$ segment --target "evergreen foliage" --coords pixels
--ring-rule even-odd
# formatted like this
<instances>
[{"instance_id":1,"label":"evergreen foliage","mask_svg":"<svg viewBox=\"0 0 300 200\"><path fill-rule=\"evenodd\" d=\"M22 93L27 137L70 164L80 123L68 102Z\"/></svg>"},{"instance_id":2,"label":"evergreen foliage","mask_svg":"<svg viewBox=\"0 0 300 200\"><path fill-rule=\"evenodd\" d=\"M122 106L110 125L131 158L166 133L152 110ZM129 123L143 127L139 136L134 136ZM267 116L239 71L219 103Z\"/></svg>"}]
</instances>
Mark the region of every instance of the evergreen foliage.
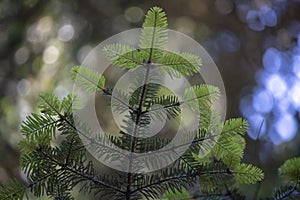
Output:
<instances>
[{"instance_id":1,"label":"evergreen foliage","mask_svg":"<svg viewBox=\"0 0 300 200\"><path fill-rule=\"evenodd\" d=\"M278 200L282 200L299 199L300 197L300 185L299 187L300 181L300 157L296 158L292 158L288 160L280 167L278 171L279 175L286 183L282 186L278 188L277 188L273 191L273 195L272 199Z\"/></svg>"},{"instance_id":2,"label":"evergreen foliage","mask_svg":"<svg viewBox=\"0 0 300 200\"><path fill-rule=\"evenodd\" d=\"M9 182L0 188L0 199L22 199L27 196L27 191L31 191L36 196L48 195L54 199L73 199L71 192L74 187L79 185L81 191L89 193L93 192L116 199L132 200L137 199L184 199L195 198L210 199L243 198L238 189L241 184L252 184L262 180L264 176L262 170L250 164L240 163L244 153L245 143L243 136L247 129L247 121L240 119L232 119L222 122L219 115L212 106L219 95L219 89L210 85L195 85L187 89L184 94L186 101L179 101L175 95L161 92L164 88L157 84L146 84L134 91L130 95L117 91L120 96L130 96L129 106L119 98L113 95L112 90L105 86L105 77L96 72L80 66L75 66L71 71L72 79L77 81L81 88L91 93L97 92L115 99L116 109L121 113L129 108L130 112L124 119L125 124L124 128L120 130L121 136L110 136L109 139L115 144L134 153L147 152L155 157L153 151L161 148L171 141L169 137L148 139L133 137L139 133L148 134L147 126L152 119L163 119L162 110L166 111L168 120L176 119L180 114L182 104L188 105L190 109L198 108L201 116L200 123L200 129L192 132L187 132L186 136L192 133L195 137L190 147L178 160L168 167L152 173L133 173L117 172L106 174L96 170L94 162L89 159L85 148L79 136L83 136L97 146L96 151L106 154L107 159L118 159L115 154L108 152L112 148L101 135L97 139L89 138L89 130L84 123L75 125L76 118L71 110L80 109L80 99L71 93L60 102L54 94L44 93L40 95L39 106L41 113L29 115L23 123L21 131L24 135L24 139L19 143L21 154L21 166L28 178L26 186L15 180ZM161 8L153 7L148 12L143 27L138 48L121 44L107 45L104 50L112 64L125 70L133 70L139 67L146 67L148 73L152 67L168 66L170 70L165 71L172 77L191 76L199 70L201 65L201 59L197 56L186 52L174 53L163 51L168 38L166 15ZM280 174L292 182L295 170L289 163L280 169ZM63 142L53 145L58 135L64 136ZM139 82L146 79L156 78L141 76L132 81ZM175 146L165 150L166 154L175 150L181 146ZM151 107L159 103L162 107L157 108ZM156 163L145 163L150 166ZM221 130L221 135L215 133ZM140 166L130 166L135 169ZM197 96L194 98L192 92Z\"/></svg>"}]
</instances>

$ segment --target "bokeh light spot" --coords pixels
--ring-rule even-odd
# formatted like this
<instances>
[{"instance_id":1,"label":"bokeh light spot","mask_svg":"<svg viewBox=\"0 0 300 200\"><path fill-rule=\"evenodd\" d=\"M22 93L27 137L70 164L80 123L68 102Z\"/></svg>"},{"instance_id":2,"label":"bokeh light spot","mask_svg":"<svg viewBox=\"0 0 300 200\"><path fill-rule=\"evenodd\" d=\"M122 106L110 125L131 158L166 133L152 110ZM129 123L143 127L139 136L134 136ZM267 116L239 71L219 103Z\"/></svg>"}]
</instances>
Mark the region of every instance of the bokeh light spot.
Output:
<instances>
[{"instance_id":1,"label":"bokeh light spot","mask_svg":"<svg viewBox=\"0 0 300 200\"><path fill-rule=\"evenodd\" d=\"M264 24L266 26L272 27L276 26L277 22L277 16L274 10L268 7L262 7L259 12L259 18L263 25Z\"/></svg>"},{"instance_id":2,"label":"bokeh light spot","mask_svg":"<svg viewBox=\"0 0 300 200\"><path fill-rule=\"evenodd\" d=\"M128 7L130 8L126 9L125 13L125 17L127 21L134 23L136 23L142 20L144 15L144 11L141 8L137 7Z\"/></svg>"},{"instance_id":3,"label":"bokeh light spot","mask_svg":"<svg viewBox=\"0 0 300 200\"><path fill-rule=\"evenodd\" d=\"M246 22L247 20L248 25L251 29L256 31L260 31L264 30L265 26L260 20L259 16L259 12L255 10L249 10L247 13L246 18Z\"/></svg>"},{"instance_id":4,"label":"bokeh light spot","mask_svg":"<svg viewBox=\"0 0 300 200\"><path fill-rule=\"evenodd\" d=\"M244 116L248 116L255 112L252 106L252 97L250 95L246 95L248 96L243 97L240 102L240 109L242 113Z\"/></svg>"},{"instance_id":5,"label":"bokeh light spot","mask_svg":"<svg viewBox=\"0 0 300 200\"><path fill-rule=\"evenodd\" d=\"M300 81L299 81L295 83L289 92L289 95L295 108L299 109L300 107Z\"/></svg>"},{"instance_id":6,"label":"bokeh light spot","mask_svg":"<svg viewBox=\"0 0 300 200\"><path fill-rule=\"evenodd\" d=\"M28 61L29 55L29 50L25 47L21 47L21 48L17 50L14 56L15 62L20 65L26 63L27 59Z\"/></svg>"},{"instance_id":7,"label":"bokeh light spot","mask_svg":"<svg viewBox=\"0 0 300 200\"><path fill-rule=\"evenodd\" d=\"M230 31L222 31L218 36L218 40L221 48L225 51L231 52L235 52L235 51L239 50L240 46L240 41L238 37L233 33Z\"/></svg>"},{"instance_id":8,"label":"bokeh light spot","mask_svg":"<svg viewBox=\"0 0 300 200\"><path fill-rule=\"evenodd\" d=\"M256 111L260 113L267 113L271 111L273 107L273 100L272 96L268 93L268 91L263 90L259 90L254 94L253 99L253 106Z\"/></svg>"},{"instance_id":9,"label":"bokeh light spot","mask_svg":"<svg viewBox=\"0 0 300 200\"><path fill-rule=\"evenodd\" d=\"M287 88L287 86L283 79L279 76L280 75L275 74L273 75L272 75L266 79L266 86L268 90L272 93L275 98L280 98L284 96L286 92Z\"/></svg>"},{"instance_id":10,"label":"bokeh light spot","mask_svg":"<svg viewBox=\"0 0 300 200\"><path fill-rule=\"evenodd\" d=\"M295 135L298 127L297 124L296 120L290 115L288 114L286 114L281 117L280 117L278 121L276 122L275 127L278 133L282 140L286 142L286 141L290 141Z\"/></svg>"},{"instance_id":11,"label":"bokeh light spot","mask_svg":"<svg viewBox=\"0 0 300 200\"><path fill-rule=\"evenodd\" d=\"M275 72L279 70L281 66L282 62L282 59L279 51L274 48L270 48L264 53L263 58L263 65L265 69L271 72Z\"/></svg>"},{"instance_id":12,"label":"bokeh light spot","mask_svg":"<svg viewBox=\"0 0 300 200\"><path fill-rule=\"evenodd\" d=\"M68 41L72 39L74 35L75 32L73 26L70 24L66 24L62 26L58 31L58 36L59 40L64 41Z\"/></svg>"},{"instance_id":13,"label":"bokeh light spot","mask_svg":"<svg viewBox=\"0 0 300 200\"><path fill-rule=\"evenodd\" d=\"M176 20L175 25L176 29L179 31L188 35L192 35L196 27L196 24L194 20L189 17L180 17Z\"/></svg>"},{"instance_id":14,"label":"bokeh light spot","mask_svg":"<svg viewBox=\"0 0 300 200\"><path fill-rule=\"evenodd\" d=\"M248 130L247 132L250 138L255 139L259 138L258 137L263 135L265 131L266 127L265 120L263 116L259 114L255 113L252 113L248 118L248 120L251 125Z\"/></svg>"},{"instance_id":15,"label":"bokeh light spot","mask_svg":"<svg viewBox=\"0 0 300 200\"><path fill-rule=\"evenodd\" d=\"M231 13L234 7L232 0L216 0L215 3L216 8L218 12L225 15Z\"/></svg>"},{"instance_id":16,"label":"bokeh light spot","mask_svg":"<svg viewBox=\"0 0 300 200\"><path fill-rule=\"evenodd\" d=\"M292 60L293 64L293 72L300 80L300 55L295 56L293 58L293 62Z\"/></svg>"},{"instance_id":17,"label":"bokeh light spot","mask_svg":"<svg viewBox=\"0 0 300 200\"><path fill-rule=\"evenodd\" d=\"M30 82L28 80L24 79L23 79L19 81L17 85L17 89L18 93L20 96L24 96L28 94L30 91Z\"/></svg>"},{"instance_id":18,"label":"bokeh light spot","mask_svg":"<svg viewBox=\"0 0 300 200\"><path fill-rule=\"evenodd\" d=\"M50 46L46 48L43 54L43 61L47 64L52 64L56 62L59 56L59 50L54 46Z\"/></svg>"},{"instance_id":19,"label":"bokeh light spot","mask_svg":"<svg viewBox=\"0 0 300 200\"><path fill-rule=\"evenodd\" d=\"M52 28L53 24L52 18L49 16L45 16L38 20L39 21L35 23L30 26L29 27L27 30L27 40L31 42L36 43L44 42L47 38Z\"/></svg>"},{"instance_id":20,"label":"bokeh light spot","mask_svg":"<svg viewBox=\"0 0 300 200\"><path fill-rule=\"evenodd\" d=\"M280 100L276 102L277 111L279 112L278 115L282 115L282 114L287 112L291 112L293 111L291 107L292 107L291 104L290 99L286 98L284 98L280 99Z\"/></svg>"}]
</instances>

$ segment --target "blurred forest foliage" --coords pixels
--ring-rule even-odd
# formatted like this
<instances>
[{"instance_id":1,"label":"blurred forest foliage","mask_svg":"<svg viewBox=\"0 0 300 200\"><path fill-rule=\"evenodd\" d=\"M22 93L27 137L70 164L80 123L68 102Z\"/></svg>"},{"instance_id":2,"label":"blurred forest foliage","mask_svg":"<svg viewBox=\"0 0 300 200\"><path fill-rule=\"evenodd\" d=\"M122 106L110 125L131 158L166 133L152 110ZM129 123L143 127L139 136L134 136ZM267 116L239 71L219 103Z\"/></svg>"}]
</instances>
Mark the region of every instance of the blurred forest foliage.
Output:
<instances>
[{"instance_id":1,"label":"blurred forest foliage","mask_svg":"<svg viewBox=\"0 0 300 200\"><path fill-rule=\"evenodd\" d=\"M300 31L300 2L295 0L180 0L173 1L163 0L142 1L138 0L127 1L123 0L110 1L106 0L62 0L0 0L0 152L0 182L2 183L13 177L17 177L22 180L22 174L19 168L19 155L16 145L22 136L19 132L20 122L29 114L35 110L35 102L37 94L42 91L52 91L61 98L72 90L72 84L69 77L69 71L72 66L80 64L91 49L105 39L122 31L141 26L145 11L155 5L163 7L168 15L170 28L188 35L203 45L213 58L220 70L226 87L228 117L237 117L243 115L240 111L240 99L246 95L251 95L256 86L257 72L264 68L263 63L264 52L272 46L282 52L292 48L295 53ZM300 145L299 129L295 129L296 135L288 142L277 143L267 137L258 137L261 130L259 124L252 123L253 127L249 127L258 135L247 138L247 148L244 160L262 168L265 172L265 180L260 184L244 190L250 194L258 193L267 194L281 182L277 178L277 169L285 159L300 155ZM299 108L291 115L299 125Z\"/></svg>"}]
</instances>

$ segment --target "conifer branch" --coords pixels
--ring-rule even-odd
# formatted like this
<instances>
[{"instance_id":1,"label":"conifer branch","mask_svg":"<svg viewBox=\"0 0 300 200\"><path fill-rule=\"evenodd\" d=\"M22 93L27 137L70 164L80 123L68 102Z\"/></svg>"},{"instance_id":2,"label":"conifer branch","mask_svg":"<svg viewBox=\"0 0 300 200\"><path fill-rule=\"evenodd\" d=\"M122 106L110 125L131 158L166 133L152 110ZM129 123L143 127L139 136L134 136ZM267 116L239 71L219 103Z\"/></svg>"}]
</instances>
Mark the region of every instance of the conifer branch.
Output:
<instances>
[{"instance_id":1,"label":"conifer branch","mask_svg":"<svg viewBox=\"0 0 300 200\"><path fill-rule=\"evenodd\" d=\"M179 101L169 105L166 105L162 107L153 108L143 111L142 114L144 114L157 111L164 110L170 108L177 107L183 104L187 103L191 101L199 100L199 99L215 94L219 94L216 92L212 92L214 93L210 93L200 96L190 99L184 100L186 101Z\"/></svg>"},{"instance_id":2,"label":"conifer branch","mask_svg":"<svg viewBox=\"0 0 300 200\"><path fill-rule=\"evenodd\" d=\"M195 177L208 174L210 175L221 174L232 175L234 174L233 170L227 169L223 169L225 170L217 170L205 171L201 172L197 171L193 173L185 174L177 176L168 177L163 179L158 180L150 184L145 185L141 187L139 187L131 191L131 193L135 193L150 187L152 187L156 185L160 185L165 183L168 182L176 180L187 179L191 177Z\"/></svg>"},{"instance_id":3,"label":"conifer branch","mask_svg":"<svg viewBox=\"0 0 300 200\"><path fill-rule=\"evenodd\" d=\"M71 122L64 116L59 113L58 113L61 119L62 120L66 122L69 127L70 127L76 132L90 142L89 144L92 145L96 145L101 148L107 149L111 151L116 152L123 155L123 156L127 156L127 155L117 149L106 145L101 143L102 142L97 142L97 140L93 138L86 136L88 135L84 133L84 132L80 130Z\"/></svg>"},{"instance_id":4,"label":"conifer branch","mask_svg":"<svg viewBox=\"0 0 300 200\"><path fill-rule=\"evenodd\" d=\"M133 69L135 68L143 65L143 58L141 55L141 50L139 49L135 49L129 46L129 45L116 44L112 44L104 47L104 51L105 51L107 57L111 60L114 65L122 68L129 69Z\"/></svg>"},{"instance_id":5,"label":"conifer branch","mask_svg":"<svg viewBox=\"0 0 300 200\"><path fill-rule=\"evenodd\" d=\"M156 12L154 12L154 21L152 29L153 29L152 32L152 36L150 50L149 57L147 63L151 63L152 61L154 46L155 42L156 32L157 21L158 13Z\"/></svg>"},{"instance_id":6,"label":"conifer branch","mask_svg":"<svg viewBox=\"0 0 300 200\"><path fill-rule=\"evenodd\" d=\"M55 163L60 167L56 172L56 173L59 171L67 171L71 172L76 175L85 179L91 181L95 184L97 184L114 190L121 193L125 193L126 192L114 186L108 184L100 180L99 180L94 176L89 176L85 173L78 171L72 167L69 167L69 163L62 163L55 159L54 158L43 151L41 147L39 150L39 152L40 152L47 158L54 162ZM50 174L49 176L51 176Z\"/></svg>"},{"instance_id":7,"label":"conifer branch","mask_svg":"<svg viewBox=\"0 0 300 200\"><path fill-rule=\"evenodd\" d=\"M164 149L160 149L152 152L148 152L147 155L150 155L163 153L168 152L175 152L173 151L179 148L181 148L185 146L190 146L192 144L196 144L202 142L206 140L211 140L218 137L220 135L216 134L218 135L211 135L207 137L203 138L194 139L194 140L190 142L186 142L175 146L170 147L172 148ZM134 156L137 157L137 158L141 156L144 156L142 155L138 155Z\"/></svg>"},{"instance_id":8,"label":"conifer branch","mask_svg":"<svg viewBox=\"0 0 300 200\"><path fill-rule=\"evenodd\" d=\"M131 192L131 193L135 193L145 189L156 185L160 185L170 181L178 180L187 178L189 176L187 175L182 175L178 176L170 177L163 179L159 180L150 184L148 184L144 186L137 188L132 191Z\"/></svg>"},{"instance_id":9,"label":"conifer branch","mask_svg":"<svg viewBox=\"0 0 300 200\"><path fill-rule=\"evenodd\" d=\"M119 153L126 156L123 152L111 147L106 145L99 142L93 138L87 136L87 134L86 134L80 130L69 120L68 120L66 116L64 115L58 110L50 104L44 96L40 95L40 98L43 99L46 104L53 109L53 110L59 117L60 118L59 121L63 121L67 123L67 125L73 129L76 132L89 141L91 145L92 144L97 145L99 147L111 150L111 151Z\"/></svg>"},{"instance_id":10,"label":"conifer branch","mask_svg":"<svg viewBox=\"0 0 300 200\"><path fill-rule=\"evenodd\" d=\"M78 81L83 81L87 82L91 85L93 85L94 89L102 91L103 94L109 96L117 101L129 109L133 111L134 109L129 105L121 99L113 95L111 92L104 88L104 80L102 76L101 75L99 79L98 77L98 81L99 83L96 83L90 79L87 75L92 75L92 73L96 73L89 70L89 69L78 66L74 68L73 68L71 72L72 72L72 79L75 81L78 76L81 80ZM90 88L85 88L90 91L94 91L94 90ZM99 84L100 82L102 84Z\"/></svg>"}]
</instances>

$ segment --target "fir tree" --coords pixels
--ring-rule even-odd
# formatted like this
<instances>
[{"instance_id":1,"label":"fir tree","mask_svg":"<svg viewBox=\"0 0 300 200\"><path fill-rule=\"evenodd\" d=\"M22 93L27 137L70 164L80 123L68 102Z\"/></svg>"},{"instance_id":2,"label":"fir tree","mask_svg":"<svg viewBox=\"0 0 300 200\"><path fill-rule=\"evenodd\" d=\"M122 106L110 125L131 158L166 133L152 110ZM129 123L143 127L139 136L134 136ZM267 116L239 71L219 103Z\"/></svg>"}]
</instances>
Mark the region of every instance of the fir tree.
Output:
<instances>
[{"instance_id":1,"label":"fir tree","mask_svg":"<svg viewBox=\"0 0 300 200\"><path fill-rule=\"evenodd\" d=\"M212 199L243 198L238 189L240 184L253 184L263 179L263 171L250 164L241 163L245 146L244 136L248 125L246 121L240 118L232 119L222 122L217 111L213 109L213 104L220 94L218 88L210 85L195 85L185 91L184 95L189 101L179 101L176 95L166 91L163 87L157 84L148 83L147 79L154 78L146 75L155 67L165 66L169 67L165 72L171 77L191 76L198 72L201 66L201 60L198 56L185 52L169 52L163 50L168 39L166 15L161 8L153 7L147 13L140 38L139 48L135 48L127 45L119 44L107 45L104 50L114 66L127 70L134 70L140 67L145 67L147 73L137 77L135 81L144 80L144 84L132 93L128 105L112 94L113 89L107 87L105 83L105 77L96 72L80 66L73 67L71 71L72 78L77 81L83 89L89 92L99 92L104 95L115 99L117 109L120 113L129 108L130 112L124 119L125 125L124 130L120 131L120 136L109 136L110 141L117 145L134 153L147 152L152 152L163 147L170 142L171 138L167 137L152 137L147 139L135 137L140 132L147 132L147 127L153 118L164 119L163 110L169 120L178 118L181 113L181 105L186 104L192 109L197 108L201 116L199 129L186 133L187 137L191 134L195 137L186 152L178 159L166 168L150 173L130 172L141 166L133 166L132 157L128 156L129 172L116 171L106 174L96 169L95 164L87 155L86 148L79 136L83 136L97 147L95 151L101 152L111 159L118 159L114 153L108 150L112 148L101 135L96 138L89 138L89 128L85 126L84 122L76 122L76 117L72 111L80 108L80 99L74 94L70 94L61 101L51 93L43 93L39 95L40 100L38 106L41 112L27 117L22 126L21 131L24 135L24 139L19 143L21 154L21 167L28 177L27 184L22 184L15 180L10 181L0 188L0 199L22 199L28 196L28 190L36 196L47 195L55 199L73 199L71 192L74 187L80 186L80 191L88 193L100 193L101 197L108 196L112 199L124 199L128 200L139 199L190 199L195 198ZM58 134L65 136L64 140L57 145L52 145ZM164 151L171 152L182 146L174 146ZM152 105L161 105L160 109L153 109ZM118 91L125 99L129 95ZM212 141L216 143L213 147L209 145ZM192 98L192 93L196 94L196 98ZM150 166L156 163L145 163Z\"/></svg>"}]
</instances>

